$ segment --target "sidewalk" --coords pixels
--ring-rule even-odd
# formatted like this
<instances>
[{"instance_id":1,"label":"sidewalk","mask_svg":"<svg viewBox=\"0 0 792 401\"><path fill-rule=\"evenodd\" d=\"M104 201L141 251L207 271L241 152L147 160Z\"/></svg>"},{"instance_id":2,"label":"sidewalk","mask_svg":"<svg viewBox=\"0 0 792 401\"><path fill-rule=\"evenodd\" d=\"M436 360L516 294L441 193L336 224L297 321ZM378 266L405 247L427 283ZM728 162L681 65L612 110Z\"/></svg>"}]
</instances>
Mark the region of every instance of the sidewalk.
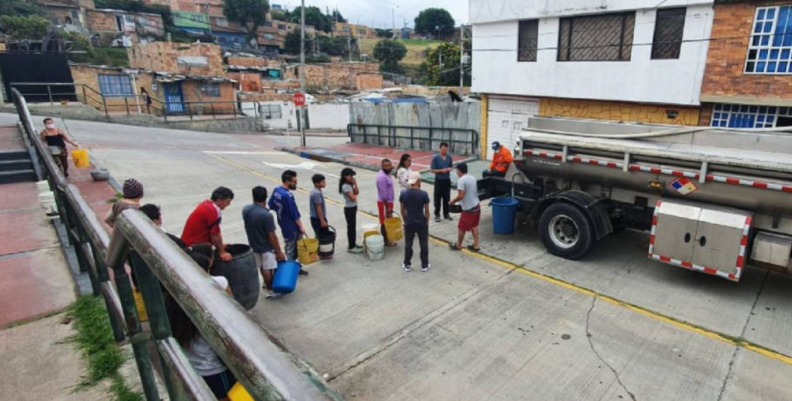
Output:
<instances>
[{"instance_id":1,"label":"sidewalk","mask_svg":"<svg viewBox=\"0 0 792 401\"><path fill-rule=\"evenodd\" d=\"M432 151L393 148L356 143L346 143L341 145L326 147L305 147L275 148L279 150L294 154L309 159L324 162L334 162L377 172L383 159L389 159L393 162L394 168L398 165L399 160L404 153L409 153L412 157L412 170L417 171L428 170L432 159L436 152ZM473 160L478 160L478 156L471 156L451 155L456 163Z\"/></svg>"}]
</instances>

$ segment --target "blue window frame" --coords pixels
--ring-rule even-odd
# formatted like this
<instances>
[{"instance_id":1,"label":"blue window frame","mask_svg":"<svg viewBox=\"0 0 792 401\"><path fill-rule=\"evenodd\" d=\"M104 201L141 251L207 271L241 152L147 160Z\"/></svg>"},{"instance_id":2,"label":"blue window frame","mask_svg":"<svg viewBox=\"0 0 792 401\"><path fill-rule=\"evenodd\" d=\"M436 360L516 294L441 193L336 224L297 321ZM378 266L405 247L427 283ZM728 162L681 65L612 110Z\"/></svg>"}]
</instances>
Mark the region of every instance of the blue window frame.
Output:
<instances>
[{"instance_id":1,"label":"blue window frame","mask_svg":"<svg viewBox=\"0 0 792 401\"><path fill-rule=\"evenodd\" d=\"M98 76L100 91L104 97L129 97L134 95L131 79L130 75L110 74L99 74Z\"/></svg>"},{"instance_id":2,"label":"blue window frame","mask_svg":"<svg viewBox=\"0 0 792 401\"><path fill-rule=\"evenodd\" d=\"M757 7L754 23L745 66L745 73L762 74L792 74L792 27L792 6Z\"/></svg>"},{"instance_id":3,"label":"blue window frame","mask_svg":"<svg viewBox=\"0 0 792 401\"><path fill-rule=\"evenodd\" d=\"M740 105L730 104L715 104L711 121L711 126L716 127L743 128L776 128L779 118L787 118L792 117L792 108L785 107Z\"/></svg>"}]
</instances>

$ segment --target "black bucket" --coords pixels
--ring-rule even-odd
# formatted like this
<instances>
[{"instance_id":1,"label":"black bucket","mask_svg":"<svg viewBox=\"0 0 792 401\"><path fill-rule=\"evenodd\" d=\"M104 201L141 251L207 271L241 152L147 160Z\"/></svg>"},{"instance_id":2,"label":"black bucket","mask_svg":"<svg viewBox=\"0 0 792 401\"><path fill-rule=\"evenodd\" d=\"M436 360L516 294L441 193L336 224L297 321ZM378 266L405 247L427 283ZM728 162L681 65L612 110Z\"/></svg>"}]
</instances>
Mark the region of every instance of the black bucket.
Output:
<instances>
[{"instance_id":1,"label":"black bucket","mask_svg":"<svg viewBox=\"0 0 792 401\"><path fill-rule=\"evenodd\" d=\"M319 244L318 254L319 258L325 260L333 258L335 245L336 235L336 231L334 227L328 225L328 230L326 235L317 237Z\"/></svg>"},{"instance_id":2,"label":"black bucket","mask_svg":"<svg viewBox=\"0 0 792 401\"><path fill-rule=\"evenodd\" d=\"M230 253L233 257L232 261L226 262L221 260L218 255L215 255L214 263L211 271L212 275L225 277L228 281L235 298L245 309L249 310L255 307L259 298L261 287L259 279L259 274L252 249L248 245L240 244L226 245L226 252Z\"/></svg>"}]
</instances>

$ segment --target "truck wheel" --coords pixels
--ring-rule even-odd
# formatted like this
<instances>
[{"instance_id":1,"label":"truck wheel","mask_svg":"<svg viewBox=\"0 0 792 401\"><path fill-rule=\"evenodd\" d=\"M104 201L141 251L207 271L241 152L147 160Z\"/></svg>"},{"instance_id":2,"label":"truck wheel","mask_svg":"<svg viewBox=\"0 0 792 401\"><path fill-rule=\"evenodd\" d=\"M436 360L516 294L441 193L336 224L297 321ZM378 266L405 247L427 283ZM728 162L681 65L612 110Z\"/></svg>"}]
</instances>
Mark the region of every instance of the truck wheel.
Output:
<instances>
[{"instance_id":1,"label":"truck wheel","mask_svg":"<svg viewBox=\"0 0 792 401\"><path fill-rule=\"evenodd\" d=\"M584 212L574 205L560 201L550 206L542 213L539 226L541 238L546 248L551 254L571 260L576 260L581 258L592 248L595 241L591 224Z\"/></svg>"}]
</instances>

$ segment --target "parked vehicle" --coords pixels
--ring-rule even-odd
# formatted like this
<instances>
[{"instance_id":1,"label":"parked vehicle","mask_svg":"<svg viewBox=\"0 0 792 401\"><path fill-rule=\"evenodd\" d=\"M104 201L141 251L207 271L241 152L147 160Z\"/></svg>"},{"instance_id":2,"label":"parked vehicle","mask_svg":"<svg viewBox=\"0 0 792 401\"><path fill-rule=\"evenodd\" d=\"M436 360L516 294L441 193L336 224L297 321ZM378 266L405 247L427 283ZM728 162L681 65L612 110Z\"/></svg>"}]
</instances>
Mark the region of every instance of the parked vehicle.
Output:
<instances>
[{"instance_id":1,"label":"parked vehicle","mask_svg":"<svg viewBox=\"0 0 792 401\"><path fill-rule=\"evenodd\" d=\"M482 199L498 196L512 196L520 201L521 209L538 227L541 239L550 253L569 259L581 259L606 235L625 229L651 231L647 255L654 260L736 281L740 279L744 266L750 264L786 273L792 272L792 158L789 154L760 150L724 148L638 139L612 139L533 131L522 134L515 150L515 160L505 178L489 178L478 181ZM792 146L792 136L775 134L770 140Z\"/></svg>"}]
</instances>

